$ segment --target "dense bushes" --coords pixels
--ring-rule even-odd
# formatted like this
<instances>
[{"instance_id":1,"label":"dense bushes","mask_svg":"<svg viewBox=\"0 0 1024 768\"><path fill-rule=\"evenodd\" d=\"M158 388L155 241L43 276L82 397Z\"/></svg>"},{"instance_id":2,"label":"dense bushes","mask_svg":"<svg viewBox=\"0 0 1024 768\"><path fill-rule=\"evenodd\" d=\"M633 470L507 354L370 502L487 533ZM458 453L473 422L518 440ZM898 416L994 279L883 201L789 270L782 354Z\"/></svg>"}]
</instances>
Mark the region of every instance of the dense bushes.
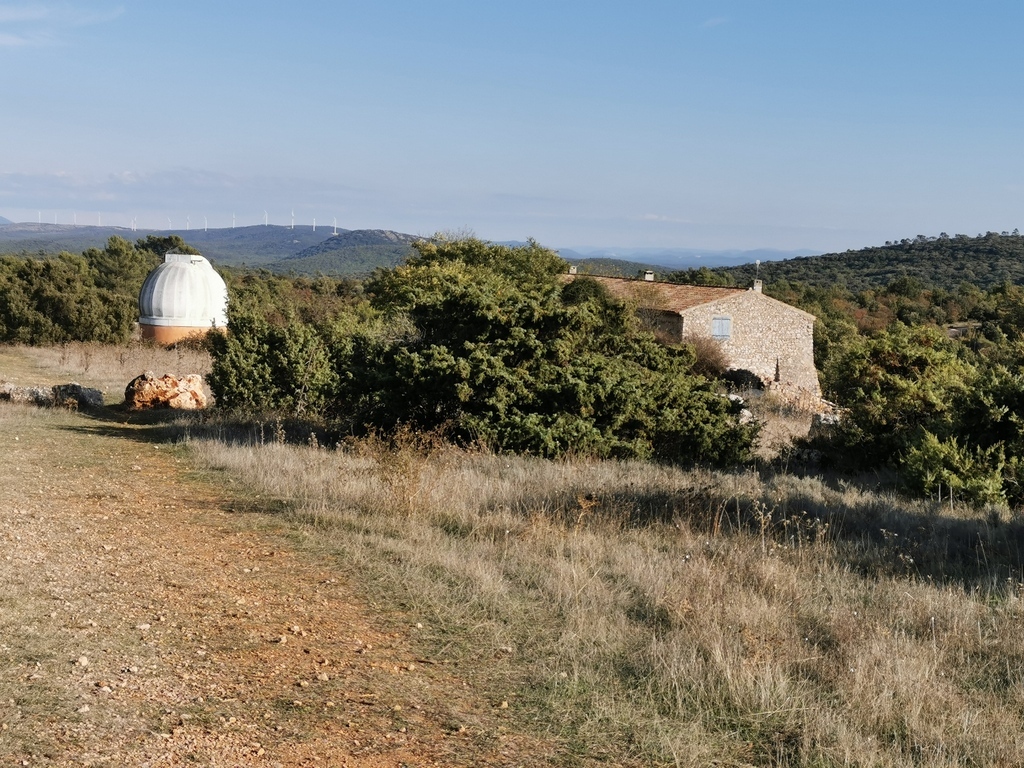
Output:
<instances>
[{"instance_id":1,"label":"dense bushes","mask_svg":"<svg viewBox=\"0 0 1024 768\"><path fill-rule=\"evenodd\" d=\"M56 257L41 260L13 257L0 257L0 341L39 344L79 341L124 342L130 337L137 314L135 302L137 296L130 297L97 284L98 274L84 257L63 253Z\"/></svg>"},{"instance_id":2,"label":"dense bushes","mask_svg":"<svg viewBox=\"0 0 1024 768\"><path fill-rule=\"evenodd\" d=\"M168 249L188 247L176 236L161 238L151 236L135 245L119 237L111 237L103 250L91 248L79 256L67 253L43 259L12 256L0 257L0 341L33 344L61 343L71 341L124 342L131 336L137 316L137 299L144 278Z\"/></svg>"},{"instance_id":3,"label":"dense bushes","mask_svg":"<svg viewBox=\"0 0 1024 768\"><path fill-rule=\"evenodd\" d=\"M922 494L955 494L976 504L1006 501L1016 504L1023 503L1024 415L1024 347L1007 342L982 354L946 337L940 330L923 326L910 327L898 323L869 337L857 336L847 342L822 374L826 390L845 410L843 421L825 448L838 465L860 469L888 465L901 470L909 487Z\"/></svg>"},{"instance_id":4,"label":"dense bushes","mask_svg":"<svg viewBox=\"0 0 1024 768\"><path fill-rule=\"evenodd\" d=\"M596 282L580 280L565 286L558 277L564 266L556 254L533 243L516 249L465 239L420 244L407 265L379 272L365 285L369 304L350 309L337 324L314 327L293 318L277 327L233 314L231 336L218 344L211 385L220 402L236 406L296 408L291 393L305 386L305 407L317 406L323 416L354 431L371 429L389 432L402 426L441 431L460 443L481 442L496 450L555 456L571 454L725 463L745 457L757 428L739 424L732 403L716 394L709 381L692 374L693 353L659 345L624 306L610 299ZM237 381L265 382L263 401L237 395ZM323 349L330 355L333 375L325 375Z\"/></svg>"},{"instance_id":5,"label":"dense bushes","mask_svg":"<svg viewBox=\"0 0 1024 768\"><path fill-rule=\"evenodd\" d=\"M322 413L332 389L332 371L325 342L313 327L294 320L281 325L270 324L264 317L235 311L230 316L231 335L211 334L208 338L215 360L208 382L222 407L252 411L285 410L297 416Z\"/></svg>"},{"instance_id":6,"label":"dense bushes","mask_svg":"<svg viewBox=\"0 0 1024 768\"><path fill-rule=\"evenodd\" d=\"M470 240L423 243L406 266L380 271L359 291L349 292L336 312L267 311L268 297L235 304L231 336L219 341L211 383L222 404L256 410L270 408L315 414L349 431L437 430L462 443L478 441L497 450L552 456L571 454L729 463L747 455L755 430L738 424L729 406L696 371L715 374L714 361L696 361L692 347L666 348L638 327L635 317L594 282L582 278L565 285L558 277L564 266L555 254L533 243L517 249ZM965 287L953 295L925 289L908 278L879 293L854 298L839 289L802 289L801 298L818 316L816 350L825 392L847 411L825 450L837 466L859 470L892 465L916 493L955 496L975 503L1024 502L1024 434L1018 414L1024 413L1024 333L1024 291L1008 285L985 294ZM903 323L898 318L963 317L984 317L967 344L953 340L937 324Z\"/></svg>"}]
</instances>

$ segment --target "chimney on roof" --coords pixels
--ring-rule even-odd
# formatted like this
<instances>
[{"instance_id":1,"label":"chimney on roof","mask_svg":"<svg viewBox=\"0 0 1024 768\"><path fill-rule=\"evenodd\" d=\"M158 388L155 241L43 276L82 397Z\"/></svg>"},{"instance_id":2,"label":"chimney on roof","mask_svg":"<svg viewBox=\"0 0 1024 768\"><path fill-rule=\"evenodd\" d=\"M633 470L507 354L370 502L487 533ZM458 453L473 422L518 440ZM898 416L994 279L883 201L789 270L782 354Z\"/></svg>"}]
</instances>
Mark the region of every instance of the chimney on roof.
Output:
<instances>
[{"instance_id":1,"label":"chimney on roof","mask_svg":"<svg viewBox=\"0 0 1024 768\"><path fill-rule=\"evenodd\" d=\"M642 272L642 277L644 281L653 282L655 278L653 270L646 270Z\"/></svg>"},{"instance_id":2,"label":"chimney on roof","mask_svg":"<svg viewBox=\"0 0 1024 768\"><path fill-rule=\"evenodd\" d=\"M568 274L572 275L576 275L577 273L577 266L575 265L570 265L568 268Z\"/></svg>"},{"instance_id":3,"label":"chimney on roof","mask_svg":"<svg viewBox=\"0 0 1024 768\"><path fill-rule=\"evenodd\" d=\"M762 281L759 279L755 279L753 282L752 290L759 293L762 293Z\"/></svg>"}]
</instances>

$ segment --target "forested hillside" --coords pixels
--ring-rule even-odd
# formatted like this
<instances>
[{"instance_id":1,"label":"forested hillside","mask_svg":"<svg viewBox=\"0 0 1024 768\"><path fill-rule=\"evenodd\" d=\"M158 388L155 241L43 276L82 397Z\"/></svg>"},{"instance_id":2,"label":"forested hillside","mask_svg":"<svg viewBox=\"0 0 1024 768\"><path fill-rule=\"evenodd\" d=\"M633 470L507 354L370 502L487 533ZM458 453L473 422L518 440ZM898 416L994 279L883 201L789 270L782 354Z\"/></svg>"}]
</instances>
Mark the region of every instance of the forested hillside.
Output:
<instances>
[{"instance_id":1,"label":"forested hillside","mask_svg":"<svg viewBox=\"0 0 1024 768\"><path fill-rule=\"evenodd\" d=\"M739 267L705 270L728 282L747 286L757 275L768 284L783 281L822 287L841 287L855 292L884 287L902 277L914 278L924 286L954 291L964 282L986 290L1005 282L1024 285L1024 237L1015 230L1011 233L989 233L972 237L961 234L950 236L944 233L936 237L919 236L855 251L744 265ZM669 279L690 283L697 270L675 272Z\"/></svg>"}]
</instances>

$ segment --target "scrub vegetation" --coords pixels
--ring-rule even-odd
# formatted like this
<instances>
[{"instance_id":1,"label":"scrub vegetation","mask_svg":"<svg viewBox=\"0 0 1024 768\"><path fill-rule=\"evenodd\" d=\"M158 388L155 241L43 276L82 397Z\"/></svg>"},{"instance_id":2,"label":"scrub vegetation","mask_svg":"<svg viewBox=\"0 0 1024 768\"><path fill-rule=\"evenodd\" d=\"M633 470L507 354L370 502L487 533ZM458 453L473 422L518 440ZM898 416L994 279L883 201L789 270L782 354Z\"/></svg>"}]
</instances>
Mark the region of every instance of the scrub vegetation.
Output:
<instances>
[{"instance_id":1,"label":"scrub vegetation","mask_svg":"<svg viewBox=\"0 0 1024 768\"><path fill-rule=\"evenodd\" d=\"M456 675L505 712L516 730L559 746L543 760L555 763L824 766L1014 765L1024 763L1024 633L1024 520L1020 516L1024 444L1019 415L1024 409L1024 295L1016 285L943 291L906 278L858 293L778 282L766 288L818 315L816 355L825 392L841 409L841 422L813 442L756 454L781 421L800 418L770 394L748 399L755 418L746 424L699 345L661 346L592 281L560 282L561 260L535 243L513 248L468 239L438 240L418 245L415 257L364 282L231 274L231 333L169 351L208 375L219 405L214 412L151 428L187 447L187 455L244 509L287 521L300 545L326 559L394 626L423 625L414 640L422 664ZM71 343L28 351L64 372L86 363L98 375L101 358L133 347Z\"/></svg>"}]
</instances>

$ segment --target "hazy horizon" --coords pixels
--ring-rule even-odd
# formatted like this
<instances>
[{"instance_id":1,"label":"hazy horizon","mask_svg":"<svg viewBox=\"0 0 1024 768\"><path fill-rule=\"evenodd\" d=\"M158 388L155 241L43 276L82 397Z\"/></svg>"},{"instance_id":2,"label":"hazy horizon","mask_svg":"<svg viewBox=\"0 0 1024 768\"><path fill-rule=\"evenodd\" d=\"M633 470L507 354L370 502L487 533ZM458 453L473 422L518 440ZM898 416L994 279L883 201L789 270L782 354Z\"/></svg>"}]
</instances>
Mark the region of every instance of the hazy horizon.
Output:
<instances>
[{"instance_id":1,"label":"hazy horizon","mask_svg":"<svg viewBox=\"0 0 1024 768\"><path fill-rule=\"evenodd\" d=\"M295 9L268 3L249 4L244 11L189 0L171 4L38 1L27 5L0 3L0 62L10 74L2 89L5 117L0 175L0 213L10 219L171 229L290 223L358 229L391 229L416 234L469 229L485 239L598 244L603 248L773 249L836 252L924 234L1013 230L1024 205L1024 161L1017 149L1022 106L1016 32L1024 21L1024 5L1004 0L973 6L945 0L843 5L743 0L652 1L638 6L529 0L512 5L396 1L368 4L312 2Z\"/></svg>"}]
</instances>

